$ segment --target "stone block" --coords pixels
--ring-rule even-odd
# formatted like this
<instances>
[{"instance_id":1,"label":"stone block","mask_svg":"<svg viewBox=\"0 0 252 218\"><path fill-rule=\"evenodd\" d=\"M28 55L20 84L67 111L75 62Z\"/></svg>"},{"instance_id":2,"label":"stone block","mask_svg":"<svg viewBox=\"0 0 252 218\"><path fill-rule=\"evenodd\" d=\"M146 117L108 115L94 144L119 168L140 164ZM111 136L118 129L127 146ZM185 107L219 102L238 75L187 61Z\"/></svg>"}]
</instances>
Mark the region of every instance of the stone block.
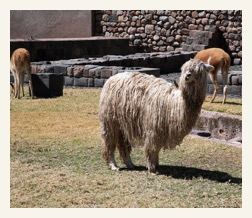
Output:
<instances>
[{"instance_id":1,"label":"stone block","mask_svg":"<svg viewBox=\"0 0 252 218\"><path fill-rule=\"evenodd\" d=\"M234 85L239 85L239 75L231 75L231 79L230 77L231 81L231 84Z\"/></svg>"},{"instance_id":2,"label":"stone block","mask_svg":"<svg viewBox=\"0 0 252 218\"><path fill-rule=\"evenodd\" d=\"M49 64L45 65L44 72L45 73L54 73L54 65L47 65Z\"/></svg>"},{"instance_id":3,"label":"stone block","mask_svg":"<svg viewBox=\"0 0 252 218\"><path fill-rule=\"evenodd\" d=\"M34 95L38 97L49 98L63 95L63 87L64 81L63 74L47 73L39 73L35 74L32 74L32 79L33 85Z\"/></svg>"},{"instance_id":4,"label":"stone block","mask_svg":"<svg viewBox=\"0 0 252 218\"><path fill-rule=\"evenodd\" d=\"M103 68L102 70L101 68L101 78L106 79L112 76L112 69L107 68Z\"/></svg>"},{"instance_id":5,"label":"stone block","mask_svg":"<svg viewBox=\"0 0 252 218\"><path fill-rule=\"evenodd\" d=\"M67 65L54 65L54 73L62 73L64 77L65 76L67 75Z\"/></svg>"},{"instance_id":6,"label":"stone block","mask_svg":"<svg viewBox=\"0 0 252 218\"><path fill-rule=\"evenodd\" d=\"M88 87L94 87L94 78L88 78Z\"/></svg>"},{"instance_id":7,"label":"stone block","mask_svg":"<svg viewBox=\"0 0 252 218\"><path fill-rule=\"evenodd\" d=\"M88 87L88 78L83 77L79 78L74 77L74 86L83 87Z\"/></svg>"},{"instance_id":8,"label":"stone block","mask_svg":"<svg viewBox=\"0 0 252 218\"><path fill-rule=\"evenodd\" d=\"M64 86L74 86L74 77L64 76Z\"/></svg>"},{"instance_id":9,"label":"stone block","mask_svg":"<svg viewBox=\"0 0 252 218\"><path fill-rule=\"evenodd\" d=\"M101 69L104 67L101 66L97 66L99 67L91 68L88 72L88 77L91 78L97 78L95 77L100 78Z\"/></svg>"},{"instance_id":10,"label":"stone block","mask_svg":"<svg viewBox=\"0 0 252 218\"><path fill-rule=\"evenodd\" d=\"M206 47L206 45L202 44L193 44L193 49L196 51L200 51L205 49Z\"/></svg>"},{"instance_id":11,"label":"stone block","mask_svg":"<svg viewBox=\"0 0 252 218\"><path fill-rule=\"evenodd\" d=\"M96 78L94 80L94 87L103 87L104 83L104 79L100 79Z\"/></svg>"},{"instance_id":12,"label":"stone block","mask_svg":"<svg viewBox=\"0 0 252 218\"><path fill-rule=\"evenodd\" d=\"M84 67L82 66L75 66L73 69L73 73L74 77L78 78L83 77L83 71Z\"/></svg>"},{"instance_id":13,"label":"stone block","mask_svg":"<svg viewBox=\"0 0 252 218\"><path fill-rule=\"evenodd\" d=\"M37 65L35 65L31 64L31 72L33 73L37 73Z\"/></svg>"},{"instance_id":14,"label":"stone block","mask_svg":"<svg viewBox=\"0 0 252 218\"><path fill-rule=\"evenodd\" d=\"M85 77L89 77L89 71L94 68L98 67L98 65L86 65L84 66L83 75Z\"/></svg>"},{"instance_id":15,"label":"stone block","mask_svg":"<svg viewBox=\"0 0 252 218\"><path fill-rule=\"evenodd\" d=\"M229 140L241 136L242 128L242 118L241 116L225 114L226 113L212 112L202 110L198 120L195 126L197 130L201 130L208 131L211 133L211 137L220 139Z\"/></svg>"},{"instance_id":16,"label":"stone block","mask_svg":"<svg viewBox=\"0 0 252 218\"><path fill-rule=\"evenodd\" d=\"M239 85L242 85L242 75L240 73L238 81Z\"/></svg>"},{"instance_id":17,"label":"stone block","mask_svg":"<svg viewBox=\"0 0 252 218\"><path fill-rule=\"evenodd\" d=\"M67 67L67 73L66 71L67 76L72 77L75 75L73 73L74 67Z\"/></svg>"},{"instance_id":18,"label":"stone block","mask_svg":"<svg viewBox=\"0 0 252 218\"><path fill-rule=\"evenodd\" d=\"M41 74L45 72L45 69L46 65L37 65L36 69L36 73L37 73Z\"/></svg>"},{"instance_id":19,"label":"stone block","mask_svg":"<svg viewBox=\"0 0 252 218\"><path fill-rule=\"evenodd\" d=\"M237 85L239 86L233 85L232 86L228 86L228 91L227 89L228 95L239 97L242 97L242 86Z\"/></svg>"}]
</instances>

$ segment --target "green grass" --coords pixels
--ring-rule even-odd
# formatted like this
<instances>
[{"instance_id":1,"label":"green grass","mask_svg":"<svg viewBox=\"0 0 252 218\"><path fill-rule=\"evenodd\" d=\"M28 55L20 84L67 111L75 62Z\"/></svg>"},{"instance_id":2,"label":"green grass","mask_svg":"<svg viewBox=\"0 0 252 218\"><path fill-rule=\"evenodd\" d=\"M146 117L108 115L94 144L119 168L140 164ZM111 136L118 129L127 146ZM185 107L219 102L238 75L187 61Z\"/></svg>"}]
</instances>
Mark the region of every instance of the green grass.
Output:
<instances>
[{"instance_id":1,"label":"green grass","mask_svg":"<svg viewBox=\"0 0 252 218\"><path fill-rule=\"evenodd\" d=\"M189 136L185 138L182 144L174 150L160 151L160 175L155 176L147 173L145 166L144 152L142 148L134 148L132 154L133 162L139 167L133 171L124 170L117 172L109 170L101 156L99 124L97 114L100 89L65 89L62 97L50 99L36 99L32 100L26 97L20 100L11 98L11 112L10 123L11 127L10 144L11 154L10 173L10 204L11 208L50 207L106 207L159 207L163 208L178 207L222 207L227 208L242 207L242 150L239 148L213 142L193 138ZM120 166L125 167L120 162L117 153L117 159Z\"/></svg>"}]
</instances>

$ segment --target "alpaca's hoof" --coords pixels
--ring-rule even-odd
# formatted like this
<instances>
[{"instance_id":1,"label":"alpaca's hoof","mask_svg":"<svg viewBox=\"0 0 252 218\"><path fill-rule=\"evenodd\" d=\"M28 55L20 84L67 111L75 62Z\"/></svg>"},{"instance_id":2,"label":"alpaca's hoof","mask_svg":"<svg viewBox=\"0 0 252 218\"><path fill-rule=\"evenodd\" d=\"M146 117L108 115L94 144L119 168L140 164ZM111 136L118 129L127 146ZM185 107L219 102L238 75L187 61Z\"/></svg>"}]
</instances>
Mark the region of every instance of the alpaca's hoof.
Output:
<instances>
[{"instance_id":1,"label":"alpaca's hoof","mask_svg":"<svg viewBox=\"0 0 252 218\"><path fill-rule=\"evenodd\" d=\"M158 171L154 171L156 172L149 172L150 174L155 176L160 174L160 172Z\"/></svg>"},{"instance_id":2,"label":"alpaca's hoof","mask_svg":"<svg viewBox=\"0 0 252 218\"><path fill-rule=\"evenodd\" d=\"M110 169L114 171L119 171L120 169L120 168L113 164L110 164Z\"/></svg>"},{"instance_id":3,"label":"alpaca's hoof","mask_svg":"<svg viewBox=\"0 0 252 218\"><path fill-rule=\"evenodd\" d=\"M158 170L155 168L153 169L148 169L148 172L152 175L159 175L160 174Z\"/></svg>"}]
</instances>

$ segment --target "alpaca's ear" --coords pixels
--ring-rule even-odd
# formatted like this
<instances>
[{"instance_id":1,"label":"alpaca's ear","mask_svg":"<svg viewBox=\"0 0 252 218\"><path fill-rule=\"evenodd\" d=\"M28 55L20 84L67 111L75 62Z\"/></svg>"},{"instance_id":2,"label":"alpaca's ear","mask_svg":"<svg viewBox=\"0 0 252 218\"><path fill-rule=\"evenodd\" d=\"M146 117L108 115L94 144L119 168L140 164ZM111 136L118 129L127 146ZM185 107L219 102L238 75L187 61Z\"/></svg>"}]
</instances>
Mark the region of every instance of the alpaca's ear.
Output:
<instances>
[{"instance_id":1,"label":"alpaca's ear","mask_svg":"<svg viewBox=\"0 0 252 218\"><path fill-rule=\"evenodd\" d=\"M211 72L215 70L213 69L215 69L212 65L208 64L205 63L205 66L208 72Z\"/></svg>"}]
</instances>

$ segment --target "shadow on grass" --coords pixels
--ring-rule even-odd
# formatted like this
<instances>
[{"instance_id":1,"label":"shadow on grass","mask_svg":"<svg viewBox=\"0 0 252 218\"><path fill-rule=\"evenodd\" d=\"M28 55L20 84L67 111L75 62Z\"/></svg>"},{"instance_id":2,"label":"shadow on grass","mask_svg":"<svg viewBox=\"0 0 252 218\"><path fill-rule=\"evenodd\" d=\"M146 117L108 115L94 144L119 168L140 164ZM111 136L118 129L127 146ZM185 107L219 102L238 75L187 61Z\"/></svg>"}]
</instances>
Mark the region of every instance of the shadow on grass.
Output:
<instances>
[{"instance_id":1,"label":"shadow on grass","mask_svg":"<svg viewBox=\"0 0 252 218\"><path fill-rule=\"evenodd\" d=\"M158 169L160 175L170 176L176 179L181 179L192 180L193 178L197 178L202 177L203 179L207 179L221 183L223 183L242 184L242 178L237 178L232 176L225 172L217 171L205 170L197 168L191 167L178 166L174 166L160 165ZM142 166L138 166L133 170L138 171L147 171L146 167ZM122 170L129 170L126 168L122 168Z\"/></svg>"}]
</instances>

